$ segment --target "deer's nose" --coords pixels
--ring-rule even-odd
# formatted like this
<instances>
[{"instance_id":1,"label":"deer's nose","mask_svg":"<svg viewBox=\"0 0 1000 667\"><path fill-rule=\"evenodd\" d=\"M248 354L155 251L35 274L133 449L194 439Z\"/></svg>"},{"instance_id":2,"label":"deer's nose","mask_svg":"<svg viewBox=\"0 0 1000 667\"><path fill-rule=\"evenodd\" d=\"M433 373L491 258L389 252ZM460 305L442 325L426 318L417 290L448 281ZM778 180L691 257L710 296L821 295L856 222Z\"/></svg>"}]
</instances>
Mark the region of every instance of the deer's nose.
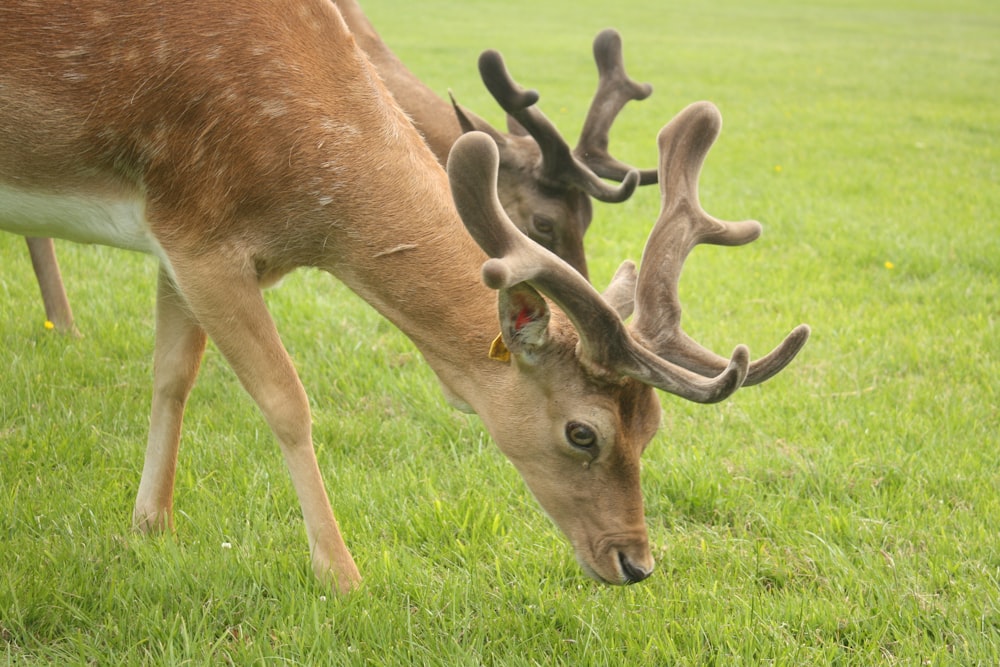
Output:
<instances>
[{"instance_id":1,"label":"deer's nose","mask_svg":"<svg viewBox=\"0 0 1000 667\"><path fill-rule=\"evenodd\" d=\"M631 584L639 582L649 577L652 572L652 568L646 569L631 562L627 556L623 553L619 552L618 557L625 584Z\"/></svg>"}]
</instances>

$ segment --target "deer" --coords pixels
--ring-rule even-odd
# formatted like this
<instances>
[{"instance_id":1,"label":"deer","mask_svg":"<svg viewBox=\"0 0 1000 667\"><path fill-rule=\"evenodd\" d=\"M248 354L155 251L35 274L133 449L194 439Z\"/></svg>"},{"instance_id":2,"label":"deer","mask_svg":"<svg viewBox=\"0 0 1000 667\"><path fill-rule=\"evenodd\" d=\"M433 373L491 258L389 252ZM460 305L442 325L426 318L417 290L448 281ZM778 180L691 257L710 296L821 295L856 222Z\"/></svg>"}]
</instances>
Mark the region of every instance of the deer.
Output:
<instances>
[{"instance_id":1,"label":"deer","mask_svg":"<svg viewBox=\"0 0 1000 667\"><path fill-rule=\"evenodd\" d=\"M653 225L639 265L625 261L602 293L571 266L521 233L506 214L498 196L499 151L492 136L474 130L457 140L445 170L385 86L334 4L327 0L133 1L125 12L112 0L48 3L2 0L0 13L7 28L0 35L0 230L150 253L158 262L152 391L147 445L131 516L135 531L173 532L173 490L184 411L210 337L273 432L300 505L313 571L323 585L346 594L363 581L334 516L314 447L306 392L261 292L297 267L316 267L341 281L405 333L431 367L449 404L476 415L545 511L567 538L584 574L615 586L644 580L654 568L640 485L640 456L660 428L660 390L701 404L721 401L741 387L766 381L788 365L807 341L810 327L799 324L767 355L753 361L743 344L727 359L699 345L680 329L679 274L689 251L699 243L738 245L757 239L762 227L757 221L726 222L705 213L696 193L702 164L721 127L721 113L709 101L688 105L657 136L662 212Z\"/></svg>"},{"instance_id":2,"label":"deer","mask_svg":"<svg viewBox=\"0 0 1000 667\"><path fill-rule=\"evenodd\" d=\"M511 96L510 76L500 54L494 50L484 51L479 62L480 73L490 92L508 115L509 134L494 129L488 122L452 101L450 105L412 73L383 41L355 0L337 0L338 7L356 39L373 62L389 87L444 167L452 145L462 133L474 130L490 133L501 148L500 197L517 228L573 265L586 277L588 272L583 239L593 217L591 198L606 202L620 202L630 197L636 188L630 166L612 157L608 151L610 127L628 101L646 99L652 92L652 85L634 82L625 71L621 36L614 28L601 31L594 40L593 53L599 76L598 86L585 119L578 144L572 151L557 129L535 105L539 99L536 91L521 91L518 96ZM78 335L51 239L27 237L27 244L48 320L56 330ZM637 185L656 184L656 169L641 169ZM606 184L601 178L620 180L618 188Z\"/></svg>"}]
</instances>

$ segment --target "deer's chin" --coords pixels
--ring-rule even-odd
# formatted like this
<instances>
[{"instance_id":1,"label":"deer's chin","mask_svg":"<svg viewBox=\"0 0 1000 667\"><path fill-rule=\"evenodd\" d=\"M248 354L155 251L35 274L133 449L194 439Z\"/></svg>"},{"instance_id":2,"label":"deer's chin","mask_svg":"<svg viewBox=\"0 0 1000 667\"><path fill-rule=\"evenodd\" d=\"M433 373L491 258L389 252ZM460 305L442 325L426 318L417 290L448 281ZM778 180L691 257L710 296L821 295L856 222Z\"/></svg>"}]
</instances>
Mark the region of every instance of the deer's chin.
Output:
<instances>
[{"instance_id":1,"label":"deer's chin","mask_svg":"<svg viewBox=\"0 0 1000 667\"><path fill-rule=\"evenodd\" d=\"M609 581L603 577L592 567L586 562L580 554L576 554L576 559L580 567L588 577L600 583L614 585L618 582Z\"/></svg>"},{"instance_id":2,"label":"deer's chin","mask_svg":"<svg viewBox=\"0 0 1000 667\"><path fill-rule=\"evenodd\" d=\"M576 551L575 554L577 562L585 574L592 579L603 584L610 585L623 585L627 583L624 576L617 566L612 567L609 572L607 567L603 567L599 572L595 567L580 551Z\"/></svg>"}]
</instances>

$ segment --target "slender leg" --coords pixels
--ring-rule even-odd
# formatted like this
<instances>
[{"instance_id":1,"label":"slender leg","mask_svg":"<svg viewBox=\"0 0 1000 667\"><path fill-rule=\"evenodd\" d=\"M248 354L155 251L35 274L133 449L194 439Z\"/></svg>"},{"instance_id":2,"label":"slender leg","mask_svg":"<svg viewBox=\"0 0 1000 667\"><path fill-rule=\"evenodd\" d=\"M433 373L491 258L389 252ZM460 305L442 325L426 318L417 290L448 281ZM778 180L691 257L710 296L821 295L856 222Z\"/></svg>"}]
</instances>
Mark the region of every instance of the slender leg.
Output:
<instances>
[{"instance_id":1,"label":"slender leg","mask_svg":"<svg viewBox=\"0 0 1000 667\"><path fill-rule=\"evenodd\" d=\"M267 309L255 275L227 264L228 258L202 256L174 264L178 285L195 317L233 368L245 388L260 408L278 441L301 506L310 547L314 572L322 580L345 592L357 586L360 581L360 574L344 542L333 514L316 459L311 433L311 417L307 396Z\"/></svg>"},{"instance_id":2,"label":"slender leg","mask_svg":"<svg viewBox=\"0 0 1000 667\"><path fill-rule=\"evenodd\" d=\"M170 278L161 267L158 279L154 365L154 384L149 435L142 475L133 512L133 524L136 529L155 532L173 528L172 515L172 503L177 456L185 405L198 373L206 342L206 333L193 318Z\"/></svg>"},{"instance_id":3,"label":"slender leg","mask_svg":"<svg viewBox=\"0 0 1000 667\"><path fill-rule=\"evenodd\" d=\"M74 324L74 320L61 277L52 239L35 237L26 237L32 264L41 293L48 321L52 322L58 331L78 336L79 334Z\"/></svg>"}]
</instances>

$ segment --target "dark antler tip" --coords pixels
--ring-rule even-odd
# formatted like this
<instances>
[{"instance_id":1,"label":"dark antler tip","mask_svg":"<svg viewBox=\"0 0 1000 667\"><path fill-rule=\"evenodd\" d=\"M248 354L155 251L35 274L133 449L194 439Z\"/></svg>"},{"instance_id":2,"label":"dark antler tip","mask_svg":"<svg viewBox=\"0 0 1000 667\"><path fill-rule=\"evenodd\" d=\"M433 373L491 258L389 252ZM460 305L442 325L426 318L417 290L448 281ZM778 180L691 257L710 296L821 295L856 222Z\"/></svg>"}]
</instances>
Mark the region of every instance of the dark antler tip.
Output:
<instances>
[{"instance_id":1,"label":"dark antler tip","mask_svg":"<svg viewBox=\"0 0 1000 667\"><path fill-rule=\"evenodd\" d=\"M640 183L641 176L638 170L630 169L625 175L621 183L616 188L608 187L602 188L600 191L596 189L588 189L587 192L600 201L608 203L620 203L630 198Z\"/></svg>"},{"instance_id":2,"label":"dark antler tip","mask_svg":"<svg viewBox=\"0 0 1000 667\"><path fill-rule=\"evenodd\" d=\"M808 340L811 334L811 328L806 324L800 324L789 334L788 338L792 340L796 351L802 348Z\"/></svg>"},{"instance_id":3,"label":"dark antler tip","mask_svg":"<svg viewBox=\"0 0 1000 667\"><path fill-rule=\"evenodd\" d=\"M804 346L811 334L811 328L806 324L800 324L791 331L781 345L789 352L789 360L797 354L800 349Z\"/></svg>"},{"instance_id":4,"label":"dark antler tip","mask_svg":"<svg viewBox=\"0 0 1000 667\"><path fill-rule=\"evenodd\" d=\"M702 100L697 102L691 103L688 107L691 111L700 114L715 116L719 118L721 123L721 113L718 108L713 102L706 100Z\"/></svg>"},{"instance_id":5,"label":"dark antler tip","mask_svg":"<svg viewBox=\"0 0 1000 667\"><path fill-rule=\"evenodd\" d=\"M481 77L487 88L503 109L509 113L515 113L519 110L527 108L537 103L539 98L539 93L531 89L524 89L512 79L507 69L502 55L492 48L481 52L478 63Z\"/></svg>"},{"instance_id":6,"label":"dark antler tip","mask_svg":"<svg viewBox=\"0 0 1000 667\"><path fill-rule=\"evenodd\" d=\"M708 403L715 403L723 401L737 391L743 384L749 368L749 350L745 345L741 344L734 349L732 357L728 366L716 379L718 384L713 392L703 397L701 402Z\"/></svg>"},{"instance_id":7,"label":"dark antler tip","mask_svg":"<svg viewBox=\"0 0 1000 667\"><path fill-rule=\"evenodd\" d=\"M744 382L744 386L748 386L760 384L775 376L787 366L797 355L807 341L811 331L808 325L802 324L791 331L786 338L768 355L754 363L748 376Z\"/></svg>"},{"instance_id":8,"label":"dark antler tip","mask_svg":"<svg viewBox=\"0 0 1000 667\"><path fill-rule=\"evenodd\" d=\"M749 365L750 355L749 348L744 344L739 344L734 349L731 359L730 366L733 367L740 367L746 369Z\"/></svg>"},{"instance_id":9,"label":"dark antler tip","mask_svg":"<svg viewBox=\"0 0 1000 667\"><path fill-rule=\"evenodd\" d=\"M637 276L638 271L636 263L632 260L624 260L619 266L614 275L614 279L621 277L629 277L633 279Z\"/></svg>"},{"instance_id":10,"label":"dark antler tip","mask_svg":"<svg viewBox=\"0 0 1000 667\"><path fill-rule=\"evenodd\" d=\"M477 131L473 131L462 134L455 142L449 154L447 169L450 177L456 177L462 172L473 169L482 164L484 169L496 173L498 159L498 150L494 141L490 136L483 132Z\"/></svg>"},{"instance_id":11,"label":"dark antler tip","mask_svg":"<svg viewBox=\"0 0 1000 667\"><path fill-rule=\"evenodd\" d=\"M488 67L503 66L503 58L499 51L492 49L488 49L481 52L478 61L480 68L486 66Z\"/></svg>"},{"instance_id":12,"label":"dark antler tip","mask_svg":"<svg viewBox=\"0 0 1000 667\"><path fill-rule=\"evenodd\" d=\"M625 197L626 198L630 197L639 184L641 176L639 171L635 169L630 169L627 173L621 184L621 190Z\"/></svg>"},{"instance_id":13,"label":"dark antler tip","mask_svg":"<svg viewBox=\"0 0 1000 667\"><path fill-rule=\"evenodd\" d=\"M675 116L660 132L660 139L667 135L672 133L667 131L679 125L697 124L700 132L705 133L715 130L713 135L717 136L722 126L722 116L717 106L709 101L701 101L690 104Z\"/></svg>"},{"instance_id":14,"label":"dark antler tip","mask_svg":"<svg viewBox=\"0 0 1000 667\"><path fill-rule=\"evenodd\" d=\"M716 401L721 401L729 396L742 386L749 370L750 358L750 352L746 345L740 344L734 349L731 360L724 374L730 377L730 382L725 383L725 388L716 399Z\"/></svg>"},{"instance_id":15,"label":"dark antler tip","mask_svg":"<svg viewBox=\"0 0 1000 667\"><path fill-rule=\"evenodd\" d=\"M735 235L736 244L739 245L752 242L759 238L763 232L763 227L760 222L753 220L748 220L737 223L731 223L730 227Z\"/></svg>"},{"instance_id":16,"label":"dark antler tip","mask_svg":"<svg viewBox=\"0 0 1000 667\"><path fill-rule=\"evenodd\" d=\"M484 284L492 289L500 289L507 286L507 283L510 276L510 271L504 262L499 259L493 258L486 261L482 267L482 276Z\"/></svg>"},{"instance_id":17,"label":"dark antler tip","mask_svg":"<svg viewBox=\"0 0 1000 667\"><path fill-rule=\"evenodd\" d=\"M594 48L596 52L599 49L612 48L612 47L620 49L621 39L620 33L615 28L606 28L599 32L594 41Z\"/></svg>"},{"instance_id":18,"label":"dark antler tip","mask_svg":"<svg viewBox=\"0 0 1000 667\"><path fill-rule=\"evenodd\" d=\"M477 150L484 150L490 152L496 152L496 145L493 139L487 133L480 131L474 131L462 134L460 138L456 140L456 144L460 141L469 146L475 146Z\"/></svg>"}]
</instances>

